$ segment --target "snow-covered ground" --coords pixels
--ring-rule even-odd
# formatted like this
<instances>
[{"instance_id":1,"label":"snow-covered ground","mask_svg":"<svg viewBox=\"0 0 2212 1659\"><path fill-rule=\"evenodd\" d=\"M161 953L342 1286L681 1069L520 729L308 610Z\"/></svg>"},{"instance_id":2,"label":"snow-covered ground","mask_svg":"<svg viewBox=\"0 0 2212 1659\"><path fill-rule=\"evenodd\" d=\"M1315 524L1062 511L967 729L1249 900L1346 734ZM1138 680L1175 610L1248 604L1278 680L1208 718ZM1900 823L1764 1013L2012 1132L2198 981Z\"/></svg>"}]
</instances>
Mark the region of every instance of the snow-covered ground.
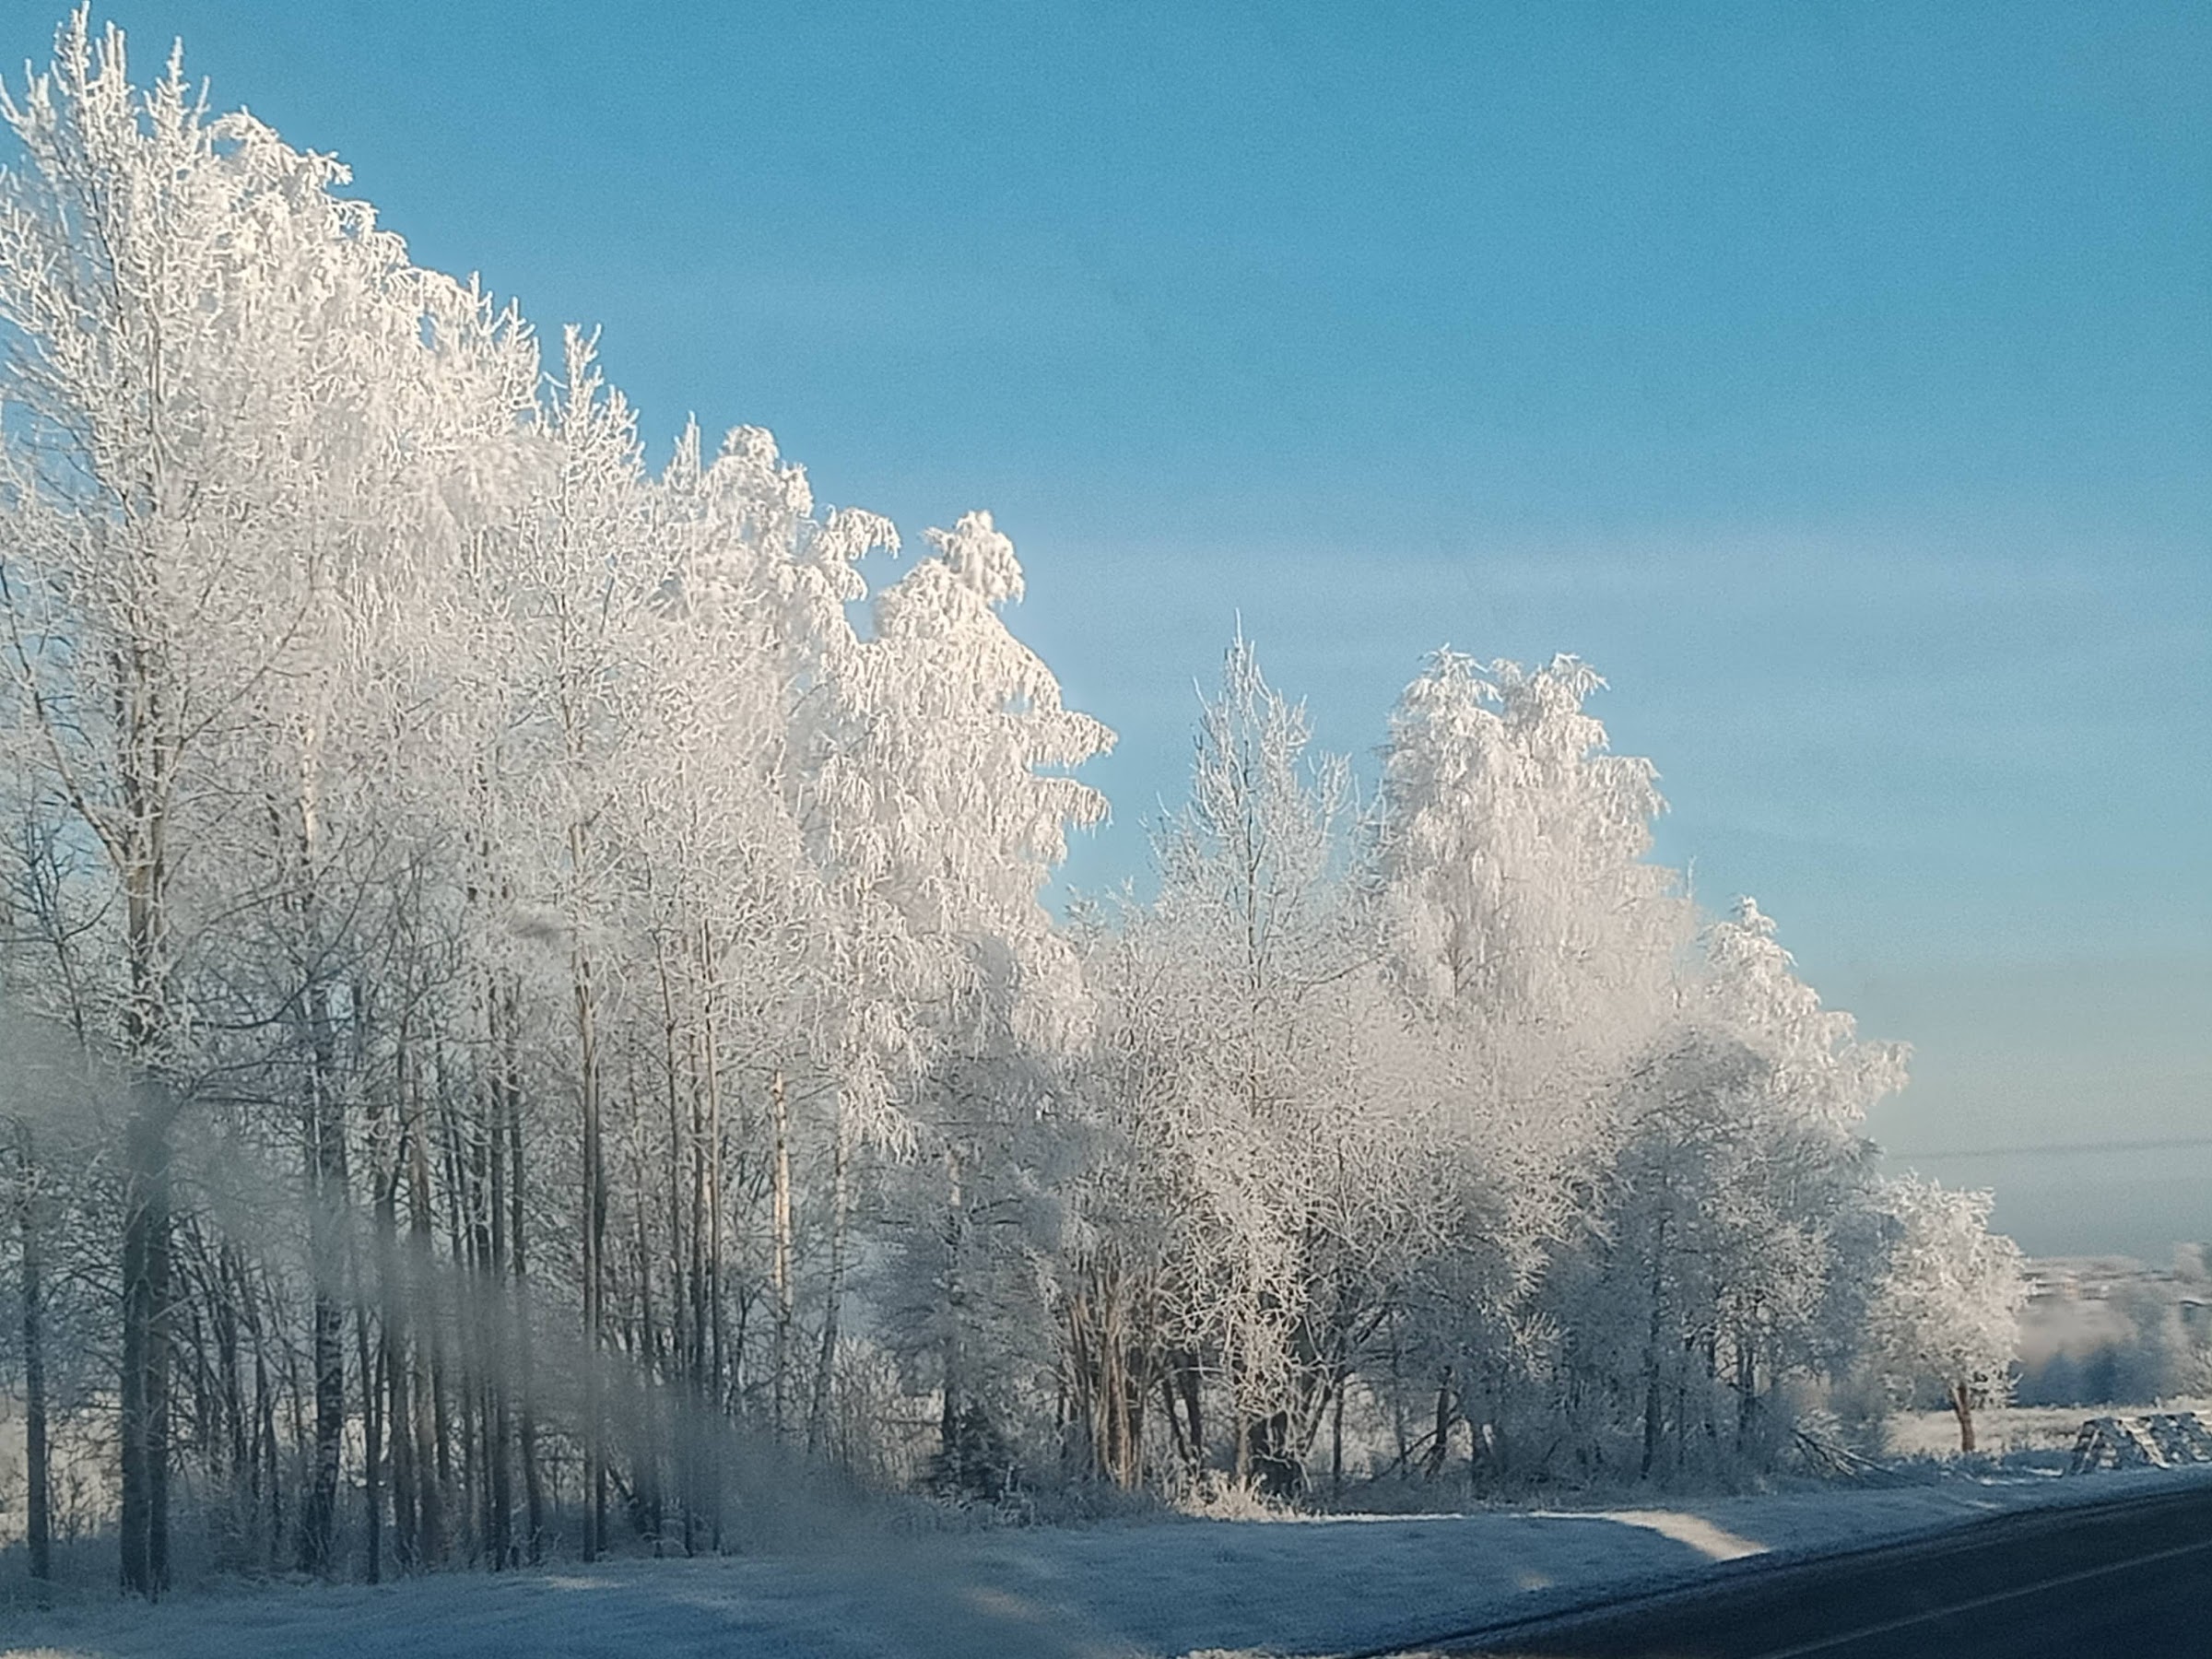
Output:
<instances>
[{"instance_id":1,"label":"snow-covered ground","mask_svg":"<svg viewBox=\"0 0 2212 1659\"><path fill-rule=\"evenodd\" d=\"M747 1655L748 1659L991 1656L1318 1655L1355 1652L1778 1560L1906 1537L2023 1508L2100 1500L2212 1479L2208 1469L2063 1477L2046 1473L1950 1473L1913 1485L1713 1499L1665 1508L1263 1521L1176 1519L947 1536L854 1535L813 1558L636 1561L494 1577L453 1572L382 1587L287 1585L173 1598L156 1607L103 1598L39 1613L0 1604L0 1650L11 1658L318 1659L557 1659L584 1655Z\"/></svg>"},{"instance_id":2,"label":"snow-covered ground","mask_svg":"<svg viewBox=\"0 0 2212 1659\"><path fill-rule=\"evenodd\" d=\"M2070 1453L2086 1418L2104 1414L2136 1415L2151 1412L2195 1412L2212 1423L2212 1397L2194 1395L2146 1403L2058 1406L2006 1406L1984 1408L1976 1414L1977 1441L1983 1451L1999 1457L2017 1457L2033 1453ZM1959 1426L1948 1409L1895 1413L1888 1421L1888 1449L1894 1455L1947 1457L1956 1454Z\"/></svg>"}]
</instances>

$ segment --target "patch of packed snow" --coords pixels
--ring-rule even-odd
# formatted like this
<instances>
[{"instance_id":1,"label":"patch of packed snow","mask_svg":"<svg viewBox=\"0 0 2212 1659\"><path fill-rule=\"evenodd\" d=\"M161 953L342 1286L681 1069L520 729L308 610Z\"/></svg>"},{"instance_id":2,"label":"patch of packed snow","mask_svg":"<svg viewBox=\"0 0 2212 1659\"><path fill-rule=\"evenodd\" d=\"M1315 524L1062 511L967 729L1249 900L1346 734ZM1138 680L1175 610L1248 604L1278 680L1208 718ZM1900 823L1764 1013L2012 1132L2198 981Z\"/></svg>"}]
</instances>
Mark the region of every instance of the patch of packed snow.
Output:
<instances>
[{"instance_id":1,"label":"patch of packed snow","mask_svg":"<svg viewBox=\"0 0 2212 1659\"><path fill-rule=\"evenodd\" d=\"M2109 1473L2077 1479L2010 1473L1949 1477L1919 1485L1685 1500L1673 1508L1324 1517L1274 1522L1175 1519L946 1536L855 1535L809 1560L765 1558L619 1562L496 1576L444 1573L378 1587L293 1584L175 1596L157 1606L104 1598L39 1612L0 1605L6 1659L566 1659L746 1654L747 1659L1158 1658L1177 1655L1322 1655L1361 1652L1794 1559L1904 1539L2018 1510L2106 1500L2212 1481L2212 1469Z\"/></svg>"}]
</instances>

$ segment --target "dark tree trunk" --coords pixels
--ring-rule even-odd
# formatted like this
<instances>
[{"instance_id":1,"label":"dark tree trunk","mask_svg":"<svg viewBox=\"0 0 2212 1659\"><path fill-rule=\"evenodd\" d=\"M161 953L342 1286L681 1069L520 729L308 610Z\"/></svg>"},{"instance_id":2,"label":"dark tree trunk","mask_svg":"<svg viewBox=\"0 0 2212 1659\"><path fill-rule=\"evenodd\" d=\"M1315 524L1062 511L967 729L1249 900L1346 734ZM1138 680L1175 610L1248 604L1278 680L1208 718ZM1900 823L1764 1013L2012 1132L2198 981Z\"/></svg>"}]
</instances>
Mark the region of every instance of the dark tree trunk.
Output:
<instances>
[{"instance_id":1,"label":"dark tree trunk","mask_svg":"<svg viewBox=\"0 0 2212 1659\"><path fill-rule=\"evenodd\" d=\"M382 1309L379 1367L384 1392L382 1418L388 1433L393 1541L395 1562L403 1571L417 1564L418 1522L412 1374L409 1360L409 1299L404 1280L397 1233L396 1201L404 1152L395 1143L387 1164L376 1171L375 1253ZM405 1076L404 1039L401 1075Z\"/></svg>"},{"instance_id":2,"label":"dark tree trunk","mask_svg":"<svg viewBox=\"0 0 2212 1659\"><path fill-rule=\"evenodd\" d=\"M139 1083L125 1133L125 1184L122 1257L123 1342L121 1389L121 1580L125 1590L153 1599L167 1590L170 1576L168 1523L171 1230L170 1112L157 1084Z\"/></svg>"},{"instance_id":3,"label":"dark tree trunk","mask_svg":"<svg viewBox=\"0 0 2212 1659\"><path fill-rule=\"evenodd\" d=\"M582 1253L585 1382L584 1477L586 1512L582 1559L593 1562L604 1553L607 1543L608 1476L606 1440L606 1429L602 1369L606 1330L606 1241L608 1198L604 1142L595 1006L591 959L583 947L581 918L573 922L577 940L571 963L578 1037L579 1084L582 1126ZM571 832L571 855L578 872L583 867L581 829Z\"/></svg>"},{"instance_id":4,"label":"dark tree trunk","mask_svg":"<svg viewBox=\"0 0 2212 1659\"><path fill-rule=\"evenodd\" d=\"M18 1124L20 1247L20 1308L24 1359L27 1486L26 1538L30 1576L41 1583L51 1581L51 1500L43 1321L42 1247L37 1195L38 1175L32 1132L28 1124Z\"/></svg>"},{"instance_id":5,"label":"dark tree trunk","mask_svg":"<svg viewBox=\"0 0 2212 1659\"><path fill-rule=\"evenodd\" d=\"M257 1544L265 1547L266 1557L274 1567L282 1530L283 1500L278 1462L276 1388L268 1362L265 1332L242 1260L234 1257L241 1301L246 1312L248 1330L253 1343L254 1383L252 1472L249 1484ZM265 1512L268 1518L265 1535L259 1533Z\"/></svg>"},{"instance_id":6,"label":"dark tree trunk","mask_svg":"<svg viewBox=\"0 0 2212 1659\"><path fill-rule=\"evenodd\" d=\"M1662 1212L1656 1224L1648 1288L1650 1303L1643 1379L1644 1414L1641 1477L1648 1478L1653 1470L1664 1432L1663 1370L1664 1276L1667 1218Z\"/></svg>"},{"instance_id":7,"label":"dark tree trunk","mask_svg":"<svg viewBox=\"0 0 2212 1659\"><path fill-rule=\"evenodd\" d=\"M1204 1464L1206 1448L1202 1409L1202 1377L1196 1356L1185 1350L1175 1367L1183 1409L1187 1418L1186 1433L1194 1468Z\"/></svg>"},{"instance_id":8,"label":"dark tree trunk","mask_svg":"<svg viewBox=\"0 0 2212 1659\"><path fill-rule=\"evenodd\" d=\"M502 1053L509 1167L509 1244L512 1280L512 1305L519 1452L524 1477L527 1535L524 1555L533 1566L540 1561L546 1522L546 1497L539 1456L534 1392L533 1359L524 1224L525 1196L521 1087L515 1021L514 993L511 985L505 991L507 1014Z\"/></svg>"},{"instance_id":9,"label":"dark tree trunk","mask_svg":"<svg viewBox=\"0 0 2212 1659\"><path fill-rule=\"evenodd\" d=\"M1736 1372L1737 1411L1736 1443L1739 1453L1748 1449L1756 1424L1758 1408L1756 1348L1753 1339L1747 1335L1739 1335L1736 1352Z\"/></svg>"},{"instance_id":10,"label":"dark tree trunk","mask_svg":"<svg viewBox=\"0 0 2212 1659\"><path fill-rule=\"evenodd\" d=\"M1952 1384L1950 1392L1951 1405L1959 1427L1961 1454L1971 1454L1977 1450L1973 1414L1974 1406L1972 1389L1968 1382L1959 1380Z\"/></svg>"},{"instance_id":11,"label":"dark tree trunk","mask_svg":"<svg viewBox=\"0 0 2212 1659\"><path fill-rule=\"evenodd\" d=\"M479 1228L480 1351L483 1357L482 1434L486 1463L485 1486L486 1547L489 1567L496 1571L513 1564L511 1378L511 1360L508 1353L512 1288L508 1266L510 1206L508 1203L505 1136L506 1102L497 1076L479 1099L480 1119L474 1132L472 1152L480 1171L485 1218Z\"/></svg>"},{"instance_id":12,"label":"dark tree trunk","mask_svg":"<svg viewBox=\"0 0 2212 1659\"><path fill-rule=\"evenodd\" d=\"M960 1270L966 1226L961 1171L957 1153L948 1149L946 1158L948 1184L944 1235L942 1367L943 1376L939 1458L954 1482L963 1482L969 1474L964 1455L965 1370L962 1340L966 1314L964 1284Z\"/></svg>"},{"instance_id":13,"label":"dark tree trunk","mask_svg":"<svg viewBox=\"0 0 2212 1659\"><path fill-rule=\"evenodd\" d=\"M832 1404L842 1298L847 1270L847 1241L850 1223L850 1135L845 1105L840 1098L832 1154L830 1259L823 1323L809 1412L807 1448L810 1453L826 1451L830 1411Z\"/></svg>"},{"instance_id":14,"label":"dark tree trunk","mask_svg":"<svg viewBox=\"0 0 2212 1659\"><path fill-rule=\"evenodd\" d=\"M241 1547L258 1523L253 1416L245 1397L240 1343L240 1305L245 1294L245 1277L233 1246L219 1243L217 1248L214 1317L227 1443L228 1503L231 1547Z\"/></svg>"},{"instance_id":15,"label":"dark tree trunk","mask_svg":"<svg viewBox=\"0 0 2212 1659\"><path fill-rule=\"evenodd\" d=\"M304 994L311 1063L308 1111L308 1187L311 1254L314 1284L312 1321L313 1387L315 1405L312 1475L302 1508L299 1561L301 1571L323 1575L333 1567L333 1541L346 1420L343 1288L345 1210L347 1182L346 1132L329 1007L329 986L311 983Z\"/></svg>"},{"instance_id":16,"label":"dark tree trunk","mask_svg":"<svg viewBox=\"0 0 2212 1659\"><path fill-rule=\"evenodd\" d=\"M1432 1428L1430 1447L1425 1459L1424 1475L1432 1479L1441 1472L1449 1455L1451 1430L1456 1418L1456 1396L1453 1390L1454 1371L1453 1367L1447 1365L1441 1370L1435 1399Z\"/></svg>"},{"instance_id":17,"label":"dark tree trunk","mask_svg":"<svg viewBox=\"0 0 2212 1659\"><path fill-rule=\"evenodd\" d=\"M1341 1494L1344 1476L1344 1423L1347 1374L1341 1371L1335 1379L1331 1407L1331 1482L1333 1494Z\"/></svg>"},{"instance_id":18,"label":"dark tree trunk","mask_svg":"<svg viewBox=\"0 0 2212 1659\"><path fill-rule=\"evenodd\" d=\"M405 1132L409 1206L407 1288L411 1319L416 1334L412 1368L402 1368L413 1408L408 1421L394 1420L394 1434L412 1433L413 1452L409 1460L415 1500L415 1538L411 1558L418 1566L434 1566L445 1549L441 1459L443 1447L435 1387L440 1311L433 1261L431 1196L420 1077L418 1068L410 1065L403 1077L406 1114Z\"/></svg>"},{"instance_id":19,"label":"dark tree trunk","mask_svg":"<svg viewBox=\"0 0 2212 1659\"><path fill-rule=\"evenodd\" d=\"M788 1108L783 1074L779 1068L771 1080L772 1129L771 1202L772 1237L771 1280L775 1301L771 1346L771 1424L779 1438L785 1432L789 1405L794 1317L793 1259L793 1220ZM954 1203L959 1204L957 1171L954 1182Z\"/></svg>"},{"instance_id":20,"label":"dark tree trunk","mask_svg":"<svg viewBox=\"0 0 2212 1659\"><path fill-rule=\"evenodd\" d=\"M363 1498L366 1526L365 1581L373 1585L382 1580L383 1534L383 1442L382 1394L376 1368L378 1349L371 1347L366 1305L358 1300L355 1310L355 1328L363 1413L364 1446Z\"/></svg>"}]
</instances>

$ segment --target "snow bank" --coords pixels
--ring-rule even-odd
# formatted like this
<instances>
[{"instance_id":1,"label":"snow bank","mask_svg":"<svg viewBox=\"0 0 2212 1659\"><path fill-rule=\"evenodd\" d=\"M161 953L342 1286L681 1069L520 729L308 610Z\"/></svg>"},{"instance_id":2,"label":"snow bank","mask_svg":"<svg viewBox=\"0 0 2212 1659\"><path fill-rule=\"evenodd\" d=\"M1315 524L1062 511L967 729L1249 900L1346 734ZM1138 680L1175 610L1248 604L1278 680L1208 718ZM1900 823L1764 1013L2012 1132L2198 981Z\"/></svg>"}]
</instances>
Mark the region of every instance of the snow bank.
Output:
<instances>
[{"instance_id":1,"label":"snow bank","mask_svg":"<svg viewBox=\"0 0 2212 1659\"><path fill-rule=\"evenodd\" d=\"M114 1601L34 1614L0 1605L0 1646L11 1659L543 1659L747 1654L747 1659L951 1659L954 1655L1133 1659L1190 1654L1314 1655L1353 1653L1787 1559L1924 1535L2001 1513L2212 1483L2212 1469L2108 1473L2077 1478L2013 1474L1943 1477L1922 1485L1694 1500L1667 1508L1223 1522L1181 1519L952 1537L851 1536L830 1559L635 1561L492 1577L452 1572L383 1587L294 1585L176 1597L156 1607Z\"/></svg>"}]
</instances>

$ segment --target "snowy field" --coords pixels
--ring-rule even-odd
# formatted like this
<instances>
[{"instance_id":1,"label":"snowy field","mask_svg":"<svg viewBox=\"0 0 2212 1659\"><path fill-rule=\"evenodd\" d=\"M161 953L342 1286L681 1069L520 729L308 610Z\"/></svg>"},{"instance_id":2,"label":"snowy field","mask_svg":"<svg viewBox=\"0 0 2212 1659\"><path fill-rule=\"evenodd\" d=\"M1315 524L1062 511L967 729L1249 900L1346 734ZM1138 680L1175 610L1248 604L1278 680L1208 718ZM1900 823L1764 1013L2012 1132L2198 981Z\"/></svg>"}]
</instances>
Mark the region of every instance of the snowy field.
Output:
<instances>
[{"instance_id":1,"label":"snowy field","mask_svg":"<svg viewBox=\"0 0 2212 1659\"><path fill-rule=\"evenodd\" d=\"M2038 1453L2070 1453L2086 1418L2101 1415L2138 1415L2150 1412L2195 1412L2212 1423L2212 1398L2194 1396L2139 1405L1986 1407L1976 1413L1977 1441L1983 1453L2018 1460ZM1958 1428L1955 1417L1947 1409L1895 1414L1888 1423L1888 1448L1893 1455L1949 1457L1957 1454Z\"/></svg>"},{"instance_id":2,"label":"snowy field","mask_svg":"<svg viewBox=\"0 0 2212 1659\"><path fill-rule=\"evenodd\" d=\"M949 1659L959 1654L1129 1659L1138 1656L1345 1654L1723 1571L1756 1571L1759 1563L1900 1539L2021 1509L2103 1500L2212 1479L2210 1469L2063 1477L2047 1473L1954 1471L1914 1485L1694 1500L1670 1509L1234 1522L1175 1519L946 1537L852 1536L830 1559L635 1561L491 1578L453 1572L384 1587L288 1585L174 1598L157 1607L103 1599L38 1613L0 1606L0 1652L7 1659L536 1659L746 1654L748 1659Z\"/></svg>"}]
</instances>

